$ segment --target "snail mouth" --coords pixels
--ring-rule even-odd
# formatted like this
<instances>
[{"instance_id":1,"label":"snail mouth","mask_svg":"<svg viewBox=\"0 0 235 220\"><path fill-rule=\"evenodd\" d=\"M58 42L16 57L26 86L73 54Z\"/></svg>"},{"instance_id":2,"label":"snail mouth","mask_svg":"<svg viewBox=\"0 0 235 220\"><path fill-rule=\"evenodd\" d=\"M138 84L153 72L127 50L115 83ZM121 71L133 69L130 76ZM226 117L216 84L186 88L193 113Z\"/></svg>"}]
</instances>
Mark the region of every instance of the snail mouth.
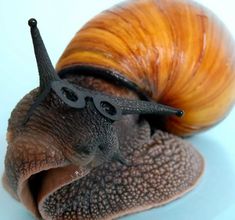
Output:
<instances>
[{"instance_id":1,"label":"snail mouth","mask_svg":"<svg viewBox=\"0 0 235 220\"><path fill-rule=\"evenodd\" d=\"M73 158L69 157L69 161L59 167L43 167L44 170L39 171L33 174L23 181L21 186L20 195L20 199L30 210L34 210L34 211L40 218L41 214L40 209L43 209L42 205L48 197L64 186L69 184L84 177L93 169L105 163L108 163L115 159L110 158L110 159L105 158L98 154L93 156L91 160L87 163L83 163L78 159L73 152Z\"/></svg>"},{"instance_id":2,"label":"snail mouth","mask_svg":"<svg viewBox=\"0 0 235 220\"><path fill-rule=\"evenodd\" d=\"M19 193L20 200L24 203L27 208L35 213L39 217L41 217L40 212L40 208L44 202L45 198L52 194L57 190L65 185L66 185L87 175L90 171L89 166L82 168L73 164L67 164L61 167L49 168L42 167L46 169L32 175L23 181Z\"/></svg>"},{"instance_id":3,"label":"snail mouth","mask_svg":"<svg viewBox=\"0 0 235 220\"><path fill-rule=\"evenodd\" d=\"M31 176L28 181L28 184L30 192L33 198L33 200L36 204L37 202L38 195L41 190L42 186L42 184L44 177L49 171L42 171L38 173ZM37 204L36 205L37 207Z\"/></svg>"},{"instance_id":4,"label":"snail mouth","mask_svg":"<svg viewBox=\"0 0 235 220\"><path fill-rule=\"evenodd\" d=\"M68 184L85 176L93 169L105 163L108 163L116 159L101 158L100 155L96 155L87 163L82 163L79 159L71 161L71 163L61 167L51 168L41 171L30 176L26 182L33 201L35 207L39 207L39 204L47 197L58 189ZM24 197L24 195L21 196Z\"/></svg>"}]
</instances>

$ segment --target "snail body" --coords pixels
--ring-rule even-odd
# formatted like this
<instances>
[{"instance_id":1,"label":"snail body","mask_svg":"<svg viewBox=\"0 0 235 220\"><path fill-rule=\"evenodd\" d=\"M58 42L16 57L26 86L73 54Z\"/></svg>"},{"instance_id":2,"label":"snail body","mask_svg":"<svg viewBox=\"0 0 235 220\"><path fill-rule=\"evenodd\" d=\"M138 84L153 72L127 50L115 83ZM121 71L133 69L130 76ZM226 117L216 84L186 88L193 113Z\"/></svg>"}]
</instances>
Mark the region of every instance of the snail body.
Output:
<instances>
[{"instance_id":1,"label":"snail body","mask_svg":"<svg viewBox=\"0 0 235 220\"><path fill-rule=\"evenodd\" d=\"M234 43L233 39L220 20L208 10L193 2L181 0L173 1L165 1L139 0L128 2L106 11L92 19L77 33L62 55L57 65L57 71L64 73L72 68L73 72L82 73L79 67L84 66L94 67L93 74L97 74L95 68L102 68L106 70L110 70L136 84L141 91L154 101L185 110L185 114L183 118L170 117L163 121L167 131L184 136L191 135L215 125L225 117L233 105L235 98L235 84Z\"/></svg>"},{"instance_id":2,"label":"snail body","mask_svg":"<svg viewBox=\"0 0 235 220\"><path fill-rule=\"evenodd\" d=\"M55 70L49 58L35 19L29 19L29 23L39 74L40 86L29 93L17 104L10 117L7 136L8 145L5 162L5 172L3 178L4 186L13 197L23 203L36 218L63 220L70 219L113 219L124 215L162 205L182 196L196 185L204 171L204 159L188 142L173 134L185 136L199 132L214 125L224 118L234 104L235 95L234 43L229 33L219 20L209 11L194 3L183 0L137 0L123 3L98 15L84 26L75 36L62 55ZM156 129L155 124L161 124L167 132ZM155 116L152 125L149 116Z\"/></svg>"}]
</instances>

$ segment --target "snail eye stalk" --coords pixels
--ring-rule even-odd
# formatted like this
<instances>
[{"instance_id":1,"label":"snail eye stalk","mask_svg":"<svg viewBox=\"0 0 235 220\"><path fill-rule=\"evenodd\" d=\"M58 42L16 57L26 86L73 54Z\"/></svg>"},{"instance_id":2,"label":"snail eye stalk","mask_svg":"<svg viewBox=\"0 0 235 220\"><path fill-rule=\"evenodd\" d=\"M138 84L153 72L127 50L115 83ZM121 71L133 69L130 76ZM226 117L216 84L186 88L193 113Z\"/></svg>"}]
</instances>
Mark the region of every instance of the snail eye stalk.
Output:
<instances>
[{"instance_id":1,"label":"snail eye stalk","mask_svg":"<svg viewBox=\"0 0 235 220\"><path fill-rule=\"evenodd\" d=\"M50 59L39 31L37 27L37 23L36 19L33 18L28 21L31 31L31 35L33 43L35 55L37 63L39 75L40 83L40 90L41 92L45 90L47 88L51 81L60 80L59 76L57 75L55 70Z\"/></svg>"},{"instance_id":2,"label":"snail eye stalk","mask_svg":"<svg viewBox=\"0 0 235 220\"><path fill-rule=\"evenodd\" d=\"M120 99L116 99L116 104L121 108L122 114L122 115L131 114L154 114L167 116L174 115L180 117L182 117L184 113L183 110L175 108L165 105L154 102L149 101L135 100Z\"/></svg>"}]
</instances>

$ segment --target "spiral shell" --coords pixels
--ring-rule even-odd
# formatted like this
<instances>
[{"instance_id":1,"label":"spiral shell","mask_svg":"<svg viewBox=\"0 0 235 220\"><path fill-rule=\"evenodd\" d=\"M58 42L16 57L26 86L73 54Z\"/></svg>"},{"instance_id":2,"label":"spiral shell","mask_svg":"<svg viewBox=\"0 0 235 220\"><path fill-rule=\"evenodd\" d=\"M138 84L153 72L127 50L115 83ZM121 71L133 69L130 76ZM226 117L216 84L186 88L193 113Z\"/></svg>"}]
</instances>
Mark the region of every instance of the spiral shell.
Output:
<instances>
[{"instance_id":1,"label":"spiral shell","mask_svg":"<svg viewBox=\"0 0 235 220\"><path fill-rule=\"evenodd\" d=\"M58 72L68 67L75 66L94 66L116 71L139 87L141 91L157 102L183 109L186 115L182 118L170 117L164 121L167 130L178 135L190 135L210 127L222 120L232 107L235 99L235 51L233 38L223 24L212 12L193 2L182 0L137 0L124 3L102 13L87 23L74 37L62 55L57 65Z\"/></svg>"}]
</instances>

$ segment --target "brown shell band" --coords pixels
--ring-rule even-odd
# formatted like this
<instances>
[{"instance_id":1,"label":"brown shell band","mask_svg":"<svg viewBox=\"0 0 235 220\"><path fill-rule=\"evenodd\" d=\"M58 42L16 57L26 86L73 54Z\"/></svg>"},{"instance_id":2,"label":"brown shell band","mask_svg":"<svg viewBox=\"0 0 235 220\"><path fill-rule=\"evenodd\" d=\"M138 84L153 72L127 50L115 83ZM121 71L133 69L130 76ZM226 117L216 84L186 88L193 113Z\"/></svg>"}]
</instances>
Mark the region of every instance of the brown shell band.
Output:
<instances>
[{"instance_id":1,"label":"brown shell band","mask_svg":"<svg viewBox=\"0 0 235 220\"><path fill-rule=\"evenodd\" d=\"M93 76L113 83L116 85L127 88L134 92L138 95L141 100L147 100L149 101L150 99L147 94L144 93L139 86L125 77L122 74L115 70L111 69L104 68L96 66L86 65L73 65L63 69L58 72L59 77L62 79L66 78L69 74L76 73L78 74L78 78L80 76L88 76L86 77Z\"/></svg>"}]
</instances>

